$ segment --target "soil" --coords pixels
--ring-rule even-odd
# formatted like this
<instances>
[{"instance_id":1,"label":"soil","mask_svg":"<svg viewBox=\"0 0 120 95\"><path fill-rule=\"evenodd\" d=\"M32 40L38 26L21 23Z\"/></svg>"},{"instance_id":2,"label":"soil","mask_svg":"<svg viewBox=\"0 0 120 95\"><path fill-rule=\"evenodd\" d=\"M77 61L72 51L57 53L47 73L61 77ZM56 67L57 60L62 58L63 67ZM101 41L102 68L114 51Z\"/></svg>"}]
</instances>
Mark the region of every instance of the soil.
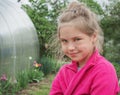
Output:
<instances>
[{"instance_id":1,"label":"soil","mask_svg":"<svg viewBox=\"0 0 120 95\"><path fill-rule=\"evenodd\" d=\"M30 95L29 92L30 90L34 91L38 89L40 84L41 83L32 83L28 84L28 87L27 88L20 91L15 94L17 95Z\"/></svg>"}]
</instances>

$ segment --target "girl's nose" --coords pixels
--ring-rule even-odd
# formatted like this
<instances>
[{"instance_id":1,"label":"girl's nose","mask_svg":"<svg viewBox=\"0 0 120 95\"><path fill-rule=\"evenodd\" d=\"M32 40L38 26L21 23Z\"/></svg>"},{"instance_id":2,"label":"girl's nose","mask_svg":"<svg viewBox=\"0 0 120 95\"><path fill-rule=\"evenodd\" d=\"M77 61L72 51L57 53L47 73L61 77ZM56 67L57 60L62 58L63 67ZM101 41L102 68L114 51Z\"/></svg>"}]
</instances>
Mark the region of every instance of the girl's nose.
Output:
<instances>
[{"instance_id":1,"label":"girl's nose","mask_svg":"<svg viewBox=\"0 0 120 95\"><path fill-rule=\"evenodd\" d=\"M74 50L75 49L75 45L73 43L69 43L68 46L68 50Z\"/></svg>"}]
</instances>

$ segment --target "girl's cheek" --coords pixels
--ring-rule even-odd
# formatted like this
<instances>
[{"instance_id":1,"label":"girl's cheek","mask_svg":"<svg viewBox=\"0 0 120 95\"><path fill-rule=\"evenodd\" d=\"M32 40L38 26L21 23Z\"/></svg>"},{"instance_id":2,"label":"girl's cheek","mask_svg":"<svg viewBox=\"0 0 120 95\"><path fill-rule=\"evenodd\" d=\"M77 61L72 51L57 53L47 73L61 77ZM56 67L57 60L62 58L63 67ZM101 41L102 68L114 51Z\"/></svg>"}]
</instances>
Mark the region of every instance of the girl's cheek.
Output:
<instances>
[{"instance_id":1,"label":"girl's cheek","mask_svg":"<svg viewBox=\"0 0 120 95\"><path fill-rule=\"evenodd\" d=\"M62 51L65 52L66 52L66 47L64 46L62 46Z\"/></svg>"}]
</instances>

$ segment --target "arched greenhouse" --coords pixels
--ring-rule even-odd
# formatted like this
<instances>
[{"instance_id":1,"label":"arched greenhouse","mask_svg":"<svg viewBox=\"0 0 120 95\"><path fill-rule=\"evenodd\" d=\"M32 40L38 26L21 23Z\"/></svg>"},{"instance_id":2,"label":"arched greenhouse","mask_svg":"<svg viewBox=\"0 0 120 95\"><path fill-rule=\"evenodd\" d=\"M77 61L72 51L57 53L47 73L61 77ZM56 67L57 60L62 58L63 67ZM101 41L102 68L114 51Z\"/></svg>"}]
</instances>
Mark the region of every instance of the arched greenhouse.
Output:
<instances>
[{"instance_id":1,"label":"arched greenhouse","mask_svg":"<svg viewBox=\"0 0 120 95\"><path fill-rule=\"evenodd\" d=\"M37 36L36 31L33 24L30 19L24 11L18 6L12 2L11 2L8 0L0 0L0 77L3 73L4 74L11 76L15 76L17 73L18 72L29 68L29 67L32 63L32 62L38 58L39 49L38 40Z\"/></svg>"}]
</instances>

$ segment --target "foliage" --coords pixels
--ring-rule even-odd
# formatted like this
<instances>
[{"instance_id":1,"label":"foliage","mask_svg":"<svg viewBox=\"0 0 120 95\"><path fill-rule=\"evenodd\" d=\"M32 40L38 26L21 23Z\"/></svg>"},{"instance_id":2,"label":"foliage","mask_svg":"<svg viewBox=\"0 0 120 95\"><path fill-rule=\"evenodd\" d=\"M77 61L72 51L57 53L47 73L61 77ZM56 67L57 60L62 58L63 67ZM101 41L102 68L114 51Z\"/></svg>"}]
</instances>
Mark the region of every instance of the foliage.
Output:
<instances>
[{"instance_id":1,"label":"foliage","mask_svg":"<svg viewBox=\"0 0 120 95\"><path fill-rule=\"evenodd\" d=\"M101 7L98 3L93 0L79 0L80 2L84 2L92 11L99 15L103 15L104 13L103 9Z\"/></svg>"},{"instance_id":2,"label":"foliage","mask_svg":"<svg viewBox=\"0 0 120 95\"><path fill-rule=\"evenodd\" d=\"M46 48L45 44L46 45L50 36L54 34L56 30L56 27L57 23L56 25L57 19L55 18L57 18L59 11L60 13L61 8L65 6L65 3L67 0L63 2L61 2L57 0L55 2L44 0L29 0L31 4L32 5L23 5L22 7L27 13L32 20L34 24L37 31L39 41L40 45L40 56L42 56L46 54Z\"/></svg>"},{"instance_id":3,"label":"foliage","mask_svg":"<svg viewBox=\"0 0 120 95\"><path fill-rule=\"evenodd\" d=\"M10 78L9 78L4 74L3 74L0 79L0 95L12 95L10 94L14 95L12 94L15 93L18 89L17 90L18 86L17 88L16 84L11 83Z\"/></svg>"},{"instance_id":4,"label":"foliage","mask_svg":"<svg viewBox=\"0 0 120 95\"><path fill-rule=\"evenodd\" d=\"M27 71L21 71L20 73L19 71L17 78L18 84L20 87L21 88L25 88L28 84L28 78Z\"/></svg>"},{"instance_id":5,"label":"foliage","mask_svg":"<svg viewBox=\"0 0 120 95\"><path fill-rule=\"evenodd\" d=\"M106 12L107 10L106 14L105 14L103 19L102 20L102 25L105 32L105 36L107 36L107 39L105 39L106 41L109 40L114 39L115 44L119 43L119 41L118 41L120 38L120 36L117 35L120 35L120 31L119 33L120 29L120 26L119 28L120 22L120 17L119 19L120 11L119 13L120 9L120 5L119 7L120 3L120 1L116 2L118 3L115 2L111 3L108 7L107 5Z\"/></svg>"},{"instance_id":6,"label":"foliage","mask_svg":"<svg viewBox=\"0 0 120 95\"><path fill-rule=\"evenodd\" d=\"M120 33L120 26L119 28L120 24L120 17L119 19L120 12L120 8L119 4L120 6L120 1L112 0L111 1L111 2L109 6L106 6L106 10L104 10L108 12L105 12L104 17L101 21L101 25L103 29L105 37L105 43L106 43L104 47L104 56L109 59L109 60L113 62L113 61L116 62L120 62L120 55L119 57L120 46L119 42L120 36L119 37ZM109 42L113 41L112 42L112 43Z\"/></svg>"},{"instance_id":7,"label":"foliage","mask_svg":"<svg viewBox=\"0 0 120 95\"><path fill-rule=\"evenodd\" d=\"M28 84L29 83L33 82L33 80L37 78L40 79L39 77L41 76L39 76L40 74L40 72L38 72L33 69L30 70L26 71L28 70L24 71L23 71L18 74L18 78L17 79L19 84L21 88L26 88ZM38 73L39 73L39 74L38 74Z\"/></svg>"},{"instance_id":8,"label":"foliage","mask_svg":"<svg viewBox=\"0 0 120 95\"><path fill-rule=\"evenodd\" d=\"M9 81L6 76L7 75L3 74L0 79L0 93L6 93L6 90L7 92L10 84Z\"/></svg>"},{"instance_id":9,"label":"foliage","mask_svg":"<svg viewBox=\"0 0 120 95\"><path fill-rule=\"evenodd\" d=\"M52 75L47 75L47 76L43 78L45 79L41 81L35 85L32 85L29 87L24 91L20 91L19 94L20 95L26 95L24 94L31 95L48 95L50 90L52 81L55 76L54 74L50 74ZM17 94L16 93L16 95L17 95Z\"/></svg>"},{"instance_id":10,"label":"foliage","mask_svg":"<svg viewBox=\"0 0 120 95\"><path fill-rule=\"evenodd\" d=\"M17 78L18 83L21 89L22 88L26 88L29 82L30 83L35 82L39 82L42 78L43 77L43 73L44 72L40 71L41 64L40 64L35 61L34 61L33 65L30 69L19 72Z\"/></svg>"},{"instance_id":11,"label":"foliage","mask_svg":"<svg viewBox=\"0 0 120 95\"><path fill-rule=\"evenodd\" d=\"M28 79L29 83L34 82L39 82L42 78L44 74L43 73L40 69L41 68L41 64L40 64L35 61L34 61L33 65L34 67L29 70L28 74L29 80Z\"/></svg>"},{"instance_id":12,"label":"foliage","mask_svg":"<svg viewBox=\"0 0 120 95\"><path fill-rule=\"evenodd\" d=\"M40 61L40 62L42 65L41 69L43 72L45 76L52 73L56 73L59 69L62 64L63 63L57 62L59 61L50 57L47 57L43 56Z\"/></svg>"},{"instance_id":13,"label":"foliage","mask_svg":"<svg viewBox=\"0 0 120 95\"><path fill-rule=\"evenodd\" d=\"M39 69L41 68L41 64L40 64L35 61L34 62L30 69L18 72L17 77L16 75L16 79L15 77L14 80L12 76L9 76L9 79L4 73L0 78L0 95L14 95L14 93L16 93L18 91L27 87L28 83L39 82L43 77L43 72Z\"/></svg>"},{"instance_id":14,"label":"foliage","mask_svg":"<svg viewBox=\"0 0 120 95\"><path fill-rule=\"evenodd\" d=\"M118 44L114 45L114 41L112 40L108 41L107 41L104 46L105 56L106 58L112 62L118 62L116 63L120 62L119 58L120 60L120 58L118 50L119 52L120 50L120 44Z\"/></svg>"},{"instance_id":15,"label":"foliage","mask_svg":"<svg viewBox=\"0 0 120 95\"><path fill-rule=\"evenodd\" d=\"M117 63L113 62L113 64L116 70L118 78L120 79L120 63Z\"/></svg>"}]
</instances>

